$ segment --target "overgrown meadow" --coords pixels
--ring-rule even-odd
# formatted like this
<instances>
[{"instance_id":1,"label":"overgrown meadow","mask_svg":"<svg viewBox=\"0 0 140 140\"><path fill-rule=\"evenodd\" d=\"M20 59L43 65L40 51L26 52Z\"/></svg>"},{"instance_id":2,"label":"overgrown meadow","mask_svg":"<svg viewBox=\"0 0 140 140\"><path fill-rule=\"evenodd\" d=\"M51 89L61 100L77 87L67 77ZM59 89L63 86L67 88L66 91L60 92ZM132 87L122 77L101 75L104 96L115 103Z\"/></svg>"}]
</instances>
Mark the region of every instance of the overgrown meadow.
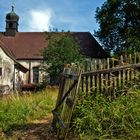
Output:
<instances>
[{"instance_id":1,"label":"overgrown meadow","mask_svg":"<svg viewBox=\"0 0 140 140\"><path fill-rule=\"evenodd\" d=\"M140 90L139 85L131 85L126 91L122 91L120 95L114 99L106 97L102 94L96 96L92 95L88 96L81 92L73 114L72 125L71 129L72 133L72 137L76 137L76 139L86 140L107 139L125 139L136 140L140 139ZM0 100L0 132L7 132L16 128L21 127L35 120L40 120L48 116L54 108L58 91L57 89L50 89L52 88L36 93L27 93L21 96L14 94L13 96L9 96L5 97Z\"/></svg>"},{"instance_id":2,"label":"overgrown meadow","mask_svg":"<svg viewBox=\"0 0 140 140\"><path fill-rule=\"evenodd\" d=\"M20 96L17 94L13 94L12 96L8 96L1 99L0 100L0 131L5 132L9 131L17 127L20 127L34 120L38 119L42 119L46 117L51 111L54 107L56 98L57 96L57 89L53 88L55 89L47 89L41 92L35 93L26 93L21 96Z\"/></svg>"},{"instance_id":3,"label":"overgrown meadow","mask_svg":"<svg viewBox=\"0 0 140 140\"><path fill-rule=\"evenodd\" d=\"M108 139L120 139L118 140L127 139L136 140L140 139L140 90L138 85L134 85L128 88L127 87L127 91L122 91L121 93L117 98L113 99L106 97L102 94L100 94L96 96L92 95L88 96L83 93L80 96L77 104L75 110L73 118L72 127L73 125L72 129L75 133L76 136L77 134L78 139L87 140Z\"/></svg>"}]
</instances>

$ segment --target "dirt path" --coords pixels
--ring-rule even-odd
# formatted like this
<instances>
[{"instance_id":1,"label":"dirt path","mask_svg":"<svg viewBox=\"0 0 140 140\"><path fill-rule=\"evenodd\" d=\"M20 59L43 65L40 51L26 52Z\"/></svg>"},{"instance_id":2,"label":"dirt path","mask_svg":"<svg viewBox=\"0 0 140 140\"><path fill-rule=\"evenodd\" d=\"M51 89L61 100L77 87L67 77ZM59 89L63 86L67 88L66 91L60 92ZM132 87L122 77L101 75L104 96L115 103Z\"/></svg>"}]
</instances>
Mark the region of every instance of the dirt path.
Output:
<instances>
[{"instance_id":1,"label":"dirt path","mask_svg":"<svg viewBox=\"0 0 140 140\"><path fill-rule=\"evenodd\" d=\"M32 122L21 128L17 129L14 130L6 134L3 134L3 139L10 140L57 140L55 132L52 130L51 125L52 116L49 115L48 117L42 120L37 120Z\"/></svg>"}]
</instances>

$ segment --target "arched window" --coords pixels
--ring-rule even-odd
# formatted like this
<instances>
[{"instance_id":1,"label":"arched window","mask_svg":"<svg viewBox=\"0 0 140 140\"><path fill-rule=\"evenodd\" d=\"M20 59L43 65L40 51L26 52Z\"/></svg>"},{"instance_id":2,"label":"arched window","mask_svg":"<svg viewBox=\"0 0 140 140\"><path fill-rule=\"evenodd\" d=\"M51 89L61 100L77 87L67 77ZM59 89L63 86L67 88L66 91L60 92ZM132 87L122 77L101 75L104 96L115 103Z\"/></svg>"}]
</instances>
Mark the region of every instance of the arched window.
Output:
<instances>
[{"instance_id":1,"label":"arched window","mask_svg":"<svg viewBox=\"0 0 140 140\"><path fill-rule=\"evenodd\" d=\"M38 83L39 81L39 67L33 67L33 83Z\"/></svg>"},{"instance_id":2,"label":"arched window","mask_svg":"<svg viewBox=\"0 0 140 140\"><path fill-rule=\"evenodd\" d=\"M9 28L12 28L13 27L13 23L11 21L9 24Z\"/></svg>"}]
</instances>

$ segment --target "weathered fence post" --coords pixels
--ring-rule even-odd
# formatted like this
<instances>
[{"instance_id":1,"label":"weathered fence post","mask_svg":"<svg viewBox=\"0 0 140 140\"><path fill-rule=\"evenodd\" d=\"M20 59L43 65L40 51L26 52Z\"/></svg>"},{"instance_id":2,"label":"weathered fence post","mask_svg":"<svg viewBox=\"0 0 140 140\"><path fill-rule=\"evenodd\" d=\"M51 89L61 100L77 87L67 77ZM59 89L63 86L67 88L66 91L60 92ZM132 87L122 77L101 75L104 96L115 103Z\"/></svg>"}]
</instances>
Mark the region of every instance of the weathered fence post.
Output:
<instances>
[{"instance_id":1,"label":"weathered fence post","mask_svg":"<svg viewBox=\"0 0 140 140\"><path fill-rule=\"evenodd\" d=\"M53 118L53 124L52 122L53 128L57 130L58 138L59 139L61 140L66 139L69 128L71 118L72 114L75 104L77 96L80 83L81 79L81 69L77 68L78 69L72 68L69 69L65 69L62 75L62 78L65 78L60 80L62 80L60 85L59 92L55 109L52 112L54 117Z\"/></svg>"}]
</instances>

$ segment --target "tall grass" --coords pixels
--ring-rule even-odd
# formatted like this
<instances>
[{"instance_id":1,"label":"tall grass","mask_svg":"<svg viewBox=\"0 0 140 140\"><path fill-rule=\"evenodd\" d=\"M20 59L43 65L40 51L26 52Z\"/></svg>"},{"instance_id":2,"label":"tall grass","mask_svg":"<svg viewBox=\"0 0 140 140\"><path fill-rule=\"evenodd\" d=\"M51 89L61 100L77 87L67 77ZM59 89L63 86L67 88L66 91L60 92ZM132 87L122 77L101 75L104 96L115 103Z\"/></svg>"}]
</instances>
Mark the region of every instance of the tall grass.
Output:
<instances>
[{"instance_id":1,"label":"tall grass","mask_svg":"<svg viewBox=\"0 0 140 140\"><path fill-rule=\"evenodd\" d=\"M16 95L10 96L6 98L1 99L0 102L0 127L1 131L8 131L16 127L27 124L28 123L33 120L38 119L45 117L50 113L54 106L57 94L57 90L52 89L54 90L53 91L48 89L39 93L35 93L33 94L29 93L22 96Z\"/></svg>"},{"instance_id":2,"label":"tall grass","mask_svg":"<svg viewBox=\"0 0 140 140\"><path fill-rule=\"evenodd\" d=\"M125 94L123 94L119 97L113 100L113 101L106 97L102 95L94 96L88 96L84 94L81 95L82 99L79 99L78 103L75 110L73 118L73 124L75 133L79 135L79 139L91 140L98 139L131 139L135 140L136 139L140 139L140 90L136 90L132 89L134 90L130 90Z\"/></svg>"}]
</instances>

